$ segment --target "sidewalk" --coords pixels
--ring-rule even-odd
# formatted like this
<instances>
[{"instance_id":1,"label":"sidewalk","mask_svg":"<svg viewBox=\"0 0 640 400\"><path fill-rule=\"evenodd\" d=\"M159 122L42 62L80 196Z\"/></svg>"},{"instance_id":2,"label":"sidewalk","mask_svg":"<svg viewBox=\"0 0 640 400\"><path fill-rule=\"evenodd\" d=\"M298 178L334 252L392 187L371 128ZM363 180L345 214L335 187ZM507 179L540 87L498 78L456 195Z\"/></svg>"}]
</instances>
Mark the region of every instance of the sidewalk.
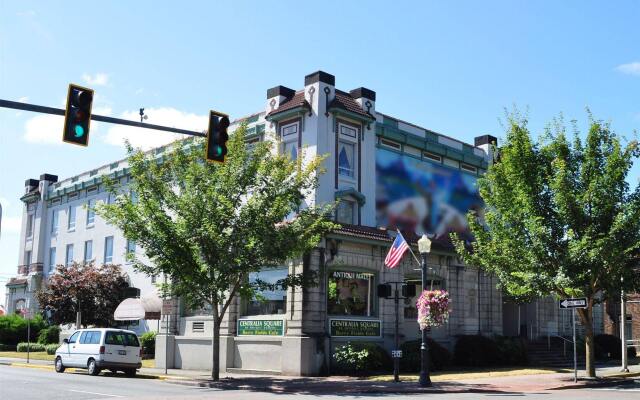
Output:
<instances>
[{"instance_id":1,"label":"sidewalk","mask_svg":"<svg viewBox=\"0 0 640 400\"><path fill-rule=\"evenodd\" d=\"M483 393L512 394L538 392L567 389L574 389L631 383L640 377L640 365L629 366L630 373L620 373L620 367L606 367L597 369L598 379L588 379L583 377L585 371L579 371L579 383L573 383L573 373L551 373L542 375L523 375L494 377L473 373L475 378L469 379L464 378L464 373L455 374L463 378L441 381L436 375L432 387L422 388L416 381L396 382L373 380L362 378L333 376L329 377L309 377L275 376L221 373L221 380L217 382L210 380L210 371L170 369L164 375L164 369L148 368L140 368L138 376L144 379L159 379L169 383L200 387L218 388L224 390L246 390L262 392L312 394L333 393L460 393ZM53 371L52 361L32 360L28 365L25 359L11 358L0 358L0 365L45 369ZM74 372L74 368L67 371Z\"/></svg>"}]
</instances>

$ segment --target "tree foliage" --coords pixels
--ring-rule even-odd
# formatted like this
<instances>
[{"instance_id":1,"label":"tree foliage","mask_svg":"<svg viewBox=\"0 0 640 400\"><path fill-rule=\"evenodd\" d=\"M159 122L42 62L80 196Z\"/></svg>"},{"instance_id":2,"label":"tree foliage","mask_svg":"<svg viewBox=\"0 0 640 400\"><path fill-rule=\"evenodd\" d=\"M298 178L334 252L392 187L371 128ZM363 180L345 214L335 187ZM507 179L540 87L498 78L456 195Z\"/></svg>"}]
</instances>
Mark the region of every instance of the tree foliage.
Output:
<instances>
[{"instance_id":1,"label":"tree foliage","mask_svg":"<svg viewBox=\"0 0 640 400\"><path fill-rule=\"evenodd\" d=\"M620 293L621 286L628 290L638 289L638 275L634 270L638 264L640 251L640 186L632 190L626 179L635 159L640 155L637 141L626 143L612 131L609 124L594 119L589 114L589 130L584 141L574 123L573 140L569 139L561 117L549 125L538 142L532 141L526 118L514 113L509 115L505 143L499 148L497 160L478 182L480 193L486 205L484 223L470 214L470 226L476 240L470 246L456 240L457 250L468 263L477 265L495 274L506 293L517 300L552 294L561 297L588 297L588 309L578 311L586 332L588 373L594 376L593 357L592 306L601 300Z\"/></svg>"},{"instance_id":2,"label":"tree foliage","mask_svg":"<svg viewBox=\"0 0 640 400\"><path fill-rule=\"evenodd\" d=\"M100 327L108 327L112 325L114 312L120 302L124 300L126 296L125 290L129 286L126 277L119 266L110 264L102 265L96 265L92 263L73 263L69 266L58 265L55 273L51 275L44 289L36 292L36 297L45 314L50 315L50 321L55 324L76 323L76 314L78 310L82 313L82 324L87 325L92 325Z\"/></svg>"},{"instance_id":3,"label":"tree foliage","mask_svg":"<svg viewBox=\"0 0 640 400\"><path fill-rule=\"evenodd\" d=\"M317 157L306 158L304 165L274 151L274 142L261 142L250 148L246 145L246 126L241 126L228 140L228 154L223 164L204 162L204 146L200 139L190 139L179 142L160 156L154 152L146 153L129 148L130 189L136 193L136 197L120 195L112 205L104 204L97 206L97 213L122 230L127 239L134 240L143 248L148 260L132 259L136 268L150 275L166 274L171 281L165 288L171 295L181 297L190 308L211 307L214 321L214 378L217 378L217 348L215 335L219 335L219 326L229 305L237 295L247 298L253 297L258 287L267 283L251 284L248 279L249 273L281 265L287 260L298 257L315 247L323 235L336 226L326 218L330 209L305 203L305 196L316 188L322 160ZM307 276L292 275L278 283L279 287L303 284ZM117 192L118 187L113 183L110 190Z\"/></svg>"}]
</instances>

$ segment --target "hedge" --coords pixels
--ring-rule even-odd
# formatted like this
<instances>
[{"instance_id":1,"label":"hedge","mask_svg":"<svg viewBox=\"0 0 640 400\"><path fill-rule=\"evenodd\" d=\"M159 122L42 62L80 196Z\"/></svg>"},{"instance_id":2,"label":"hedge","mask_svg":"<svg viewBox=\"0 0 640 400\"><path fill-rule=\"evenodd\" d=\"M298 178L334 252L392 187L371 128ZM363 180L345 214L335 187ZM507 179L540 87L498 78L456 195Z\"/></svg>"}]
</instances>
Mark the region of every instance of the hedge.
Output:
<instances>
[{"instance_id":1,"label":"hedge","mask_svg":"<svg viewBox=\"0 0 640 400\"><path fill-rule=\"evenodd\" d=\"M42 329L39 333L38 337L37 342L43 344L59 344L60 328L57 326L49 326L49 327Z\"/></svg>"},{"instance_id":2,"label":"hedge","mask_svg":"<svg viewBox=\"0 0 640 400\"><path fill-rule=\"evenodd\" d=\"M0 344L0 351L16 351L16 345Z\"/></svg>"},{"instance_id":3,"label":"hedge","mask_svg":"<svg viewBox=\"0 0 640 400\"><path fill-rule=\"evenodd\" d=\"M46 346L45 344L45 349L48 355L54 355L59 346L58 344L47 344Z\"/></svg>"},{"instance_id":4,"label":"hedge","mask_svg":"<svg viewBox=\"0 0 640 400\"><path fill-rule=\"evenodd\" d=\"M32 343L22 342L17 345L17 352L27 352L29 348L30 353L31 352L43 352L47 349L45 349L45 345L38 343Z\"/></svg>"},{"instance_id":5,"label":"hedge","mask_svg":"<svg viewBox=\"0 0 640 400\"><path fill-rule=\"evenodd\" d=\"M147 358L154 358L155 354L156 332L147 332L140 336L140 340L143 350L143 354L147 356Z\"/></svg>"},{"instance_id":6,"label":"hedge","mask_svg":"<svg viewBox=\"0 0 640 400\"><path fill-rule=\"evenodd\" d=\"M597 358L602 359L614 359L618 360L621 359L622 351L622 344L621 339L615 336L606 334L599 334L594 337L595 344L598 351L596 353ZM636 357L636 350L633 346L627 349L627 353L628 357Z\"/></svg>"},{"instance_id":7,"label":"hedge","mask_svg":"<svg viewBox=\"0 0 640 400\"><path fill-rule=\"evenodd\" d=\"M421 340L411 340L403 343L400 347L402 351L402 358L400 358L400 372L419 372L421 368ZM429 353L429 369L433 371L437 370L441 370L450 364L451 360L451 353L445 348L430 338L427 338L427 342Z\"/></svg>"},{"instance_id":8,"label":"hedge","mask_svg":"<svg viewBox=\"0 0 640 400\"><path fill-rule=\"evenodd\" d=\"M499 366L524 365L527 361L527 352L525 343L522 339L499 336L490 337L479 335L463 335L458 337L454 351L454 364L458 366L476 367Z\"/></svg>"},{"instance_id":9,"label":"hedge","mask_svg":"<svg viewBox=\"0 0 640 400\"><path fill-rule=\"evenodd\" d=\"M10 315L0 316L0 343L7 345L16 345L20 342L27 342L28 321L20 315L12 314ZM46 323L39 314L30 320L30 340L36 343L39 331L46 327Z\"/></svg>"}]
</instances>

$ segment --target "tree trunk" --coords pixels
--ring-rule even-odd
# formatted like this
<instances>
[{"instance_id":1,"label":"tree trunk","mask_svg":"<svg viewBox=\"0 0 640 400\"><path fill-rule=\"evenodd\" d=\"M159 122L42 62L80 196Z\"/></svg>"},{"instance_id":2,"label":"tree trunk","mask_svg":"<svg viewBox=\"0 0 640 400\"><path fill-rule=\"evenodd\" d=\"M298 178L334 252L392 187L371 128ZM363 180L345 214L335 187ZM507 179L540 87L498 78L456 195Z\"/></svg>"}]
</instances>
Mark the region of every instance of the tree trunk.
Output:
<instances>
[{"instance_id":1,"label":"tree trunk","mask_svg":"<svg viewBox=\"0 0 640 400\"><path fill-rule=\"evenodd\" d=\"M588 307L585 309L578 309L578 313L585 330L585 370L587 377L596 377L595 364L595 347L593 327L592 321L593 317L592 301L589 298L588 303Z\"/></svg>"},{"instance_id":2,"label":"tree trunk","mask_svg":"<svg viewBox=\"0 0 640 400\"><path fill-rule=\"evenodd\" d=\"M220 377L219 378L220 367L219 363L220 357L219 358L220 344L220 325L219 321L217 304L212 304L213 311L212 315L213 319L213 324L212 347L212 372L211 376L213 381L218 381Z\"/></svg>"}]
</instances>

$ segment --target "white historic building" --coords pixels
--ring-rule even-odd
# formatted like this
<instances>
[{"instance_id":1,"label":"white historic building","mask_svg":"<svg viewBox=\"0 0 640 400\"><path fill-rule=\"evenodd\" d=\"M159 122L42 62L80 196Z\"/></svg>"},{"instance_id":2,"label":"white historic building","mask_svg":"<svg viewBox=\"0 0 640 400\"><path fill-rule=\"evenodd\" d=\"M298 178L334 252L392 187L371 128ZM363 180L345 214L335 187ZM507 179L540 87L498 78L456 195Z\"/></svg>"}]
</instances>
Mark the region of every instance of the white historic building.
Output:
<instances>
[{"instance_id":1,"label":"white historic building","mask_svg":"<svg viewBox=\"0 0 640 400\"><path fill-rule=\"evenodd\" d=\"M384 114L376 109L376 92L362 87L347 91L337 89L334 76L320 71L306 76L299 91L280 86L268 89L265 109L235 122L248 122L248 141L280 140L281 150L292 156L328 155L318 188L306 201L317 204L338 201L336 219L343 227L325 237L313 252L278 269L266 270L250 277L274 282L288 274L314 269L321 278L318 286L263 293L264 301L237 301L229 308L221 332L221 370L256 370L298 375L313 375L328 370L333 348L348 341L365 340L392 349L396 310L393 300L377 297L377 284L388 282L406 282L420 287L420 270L409 252L395 270L382 265L397 226L412 245L422 232L436 235L429 259L429 287L449 289L452 301L451 318L445 326L431 330L430 336L451 349L458 334L491 334L522 335L533 339L567 332L570 323L558 310L555 301L544 299L522 307L504 303L495 278L463 263L455 254L447 233L458 232L464 239L470 239L465 214L472 209L481 212L483 206L475 185L477 177L484 173L492 159L491 144L497 140L490 135L478 136L472 145ZM127 196L128 168L124 159L61 181L49 173L26 181L18 274L7 285L7 311L28 306L37 309L31 294L43 285L56 264L87 260L122 264L133 286L140 289L142 296L155 294L154 278L135 273L125 260L126 251L144 252L84 207L98 201L112 201L101 182L103 176L120 179L123 194ZM202 310L189 310L176 298L174 314L167 316L168 324L162 324L156 348L156 366L163 367L167 347L169 368L210 368L212 319ZM419 338L414 298L403 301L399 309L401 341ZM140 321L139 331L155 328L156 321ZM601 315L596 314L597 330L601 325Z\"/></svg>"}]
</instances>

